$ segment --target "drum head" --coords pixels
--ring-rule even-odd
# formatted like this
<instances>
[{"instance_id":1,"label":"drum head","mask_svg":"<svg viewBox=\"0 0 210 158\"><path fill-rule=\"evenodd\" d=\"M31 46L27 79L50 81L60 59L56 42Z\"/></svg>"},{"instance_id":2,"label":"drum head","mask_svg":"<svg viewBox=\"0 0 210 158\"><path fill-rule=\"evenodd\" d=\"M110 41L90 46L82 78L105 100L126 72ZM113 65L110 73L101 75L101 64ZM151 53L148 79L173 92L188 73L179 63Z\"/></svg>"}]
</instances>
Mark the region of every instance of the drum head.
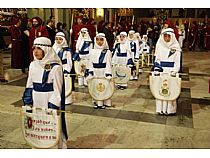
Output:
<instances>
[{"instance_id":1,"label":"drum head","mask_svg":"<svg viewBox=\"0 0 210 158\"><path fill-rule=\"evenodd\" d=\"M76 74L81 75L79 76L84 76L85 72L86 69L88 64L88 60L81 59L80 61L74 61L74 66Z\"/></svg>"},{"instance_id":2,"label":"drum head","mask_svg":"<svg viewBox=\"0 0 210 158\"><path fill-rule=\"evenodd\" d=\"M114 79L115 83L120 84L126 84L129 80L131 76L131 69L129 67L123 66L114 66L112 70L112 72Z\"/></svg>"},{"instance_id":3,"label":"drum head","mask_svg":"<svg viewBox=\"0 0 210 158\"><path fill-rule=\"evenodd\" d=\"M71 95L72 89L72 79L70 75L71 74L64 74L65 88L65 97L69 97L67 96Z\"/></svg>"},{"instance_id":4,"label":"drum head","mask_svg":"<svg viewBox=\"0 0 210 158\"><path fill-rule=\"evenodd\" d=\"M150 76L149 81L150 79L150 89L153 96L157 99L163 100L167 100L171 101L177 99L180 94L181 90L181 78L177 77L165 76Z\"/></svg>"},{"instance_id":5,"label":"drum head","mask_svg":"<svg viewBox=\"0 0 210 158\"><path fill-rule=\"evenodd\" d=\"M92 98L96 100L105 100L110 99L114 92L114 84L113 80L108 80L104 78L94 78L89 81L88 86L89 92Z\"/></svg>"}]
</instances>

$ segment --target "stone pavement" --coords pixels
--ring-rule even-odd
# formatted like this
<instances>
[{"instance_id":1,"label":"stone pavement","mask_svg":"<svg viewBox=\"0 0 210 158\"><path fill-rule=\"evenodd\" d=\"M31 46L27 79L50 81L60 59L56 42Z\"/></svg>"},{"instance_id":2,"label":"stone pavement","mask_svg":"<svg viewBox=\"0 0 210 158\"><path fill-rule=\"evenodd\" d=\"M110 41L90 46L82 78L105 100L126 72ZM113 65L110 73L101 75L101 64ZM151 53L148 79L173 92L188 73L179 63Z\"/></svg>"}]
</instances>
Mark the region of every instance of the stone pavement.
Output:
<instances>
[{"instance_id":1,"label":"stone pavement","mask_svg":"<svg viewBox=\"0 0 210 158\"><path fill-rule=\"evenodd\" d=\"M155 100L150 91L148 78L149 74L148 68L143 70L145 70L138 81L129 81L128 89L122 90L116 90L112 98L113 107L105 109L94 109L92 106L92 100L89 95L87 88L80 88L76 85L76 89L73 95L74 104L66 108L74 113L66 113L66 117L69 137L68 144L68 148L93 148L97 149L100 148L117 149L115 148L128 149L133 148L140 149L182 148L186 149L199 148L210 148L210 95L208 92L208 85L210 74L210 69L209 62L210 52L183 52L184 71L182 75L182 88L180 97L178 101L178 110L176 116L160 116L155 113ZM26 74L21 74L21 70L15 70L8 67L7 71L11 72L11 80L7 83L0 83L0 90L0 148L30 148L23 139L21 131L20 111L22 103L21 99L26 81ZM6 58L8 63L10 58L6 53Z\"/></svg>"}]
</instances>

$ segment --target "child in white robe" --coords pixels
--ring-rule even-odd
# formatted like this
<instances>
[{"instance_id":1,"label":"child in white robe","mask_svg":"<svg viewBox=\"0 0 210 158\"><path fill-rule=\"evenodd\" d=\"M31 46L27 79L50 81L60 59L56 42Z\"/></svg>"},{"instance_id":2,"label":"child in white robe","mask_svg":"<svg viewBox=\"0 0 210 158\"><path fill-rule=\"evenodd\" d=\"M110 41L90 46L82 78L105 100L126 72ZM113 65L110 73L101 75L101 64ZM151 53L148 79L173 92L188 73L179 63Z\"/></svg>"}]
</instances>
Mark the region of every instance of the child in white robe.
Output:
<instances>
[{"instance_id":1,"label":"child in white robe","mask_svg":"<svg viewBox=\"0 0 210 158\"><path fill-rule=\"evenodd\" d=\"M113 50L112 61L112 65L119 65L129 67L131 68L134 64L132 59L131 52L128 46L127 39L127 33L125 32L121 32L120 34L120 38L119 42L116 42L116 43ZM124 84L116 84L117 87L122 90L126 88L127 87L127 83L122 83Z\"/></svg>"},{"instance_id":2,"label":"child in white robe","mask_svg":"<svg viewBox=\"0 0 210 158\"><path fill-rule=\"evenodd\" d=\"M173 29L169 28L165 29L163 29L160 36L156 46L156 53L155 51L156 57L154 67L155 74L159 72L156 71L161 71L166 72L174 76L175 76L175 74L179 72L180 68L181 49L177 40L176 39ZM176 113L177 108L177 104L176 100L170 101L156 99L156 112L160 114L171 115Z\"/></svg>"},{"instance_id":3,"label":"child in white robe","mask_svg":"<svg viewBox=\"0 0 210 158\"><path fill-rule=\"evenodd\" d=\"M65 92L63 84L63 74L62 65L61 61L51 46L51 42L48 38L44 37L39 37L34 40L33 51L34 61L31 62L29 68L29 74L25 90L23 96L23 101L25 106L30 109L30 107L43 108L47 109L49 113L54 109L61 110L65 110ZM68 138L64 113L61 113L61 132L59 141L57 145L52 148L67 148L66 142Z\"/></svg>"},{"instance_id":4,"label":"child in white robe","mask_svg":"<svg viewBox=\"0 0 210 158\"><path fill-rule=\"evenodd\" d=\"M92 43L92 41L89 35L88 30L87 28L82 28L79 33L79 35L76 45L76 50L73 56L73 60L76 61L74 60L81 61L79 60L83 59L87 61L87 64L84 66L86 67L85 74L84 76L78 76L78 84L79 86L83 86L83 85L87 86L86 78L88 74L89 68L89 55L90 55L89 53L93 46Z\"/></svg>"},{"instance_id":5,"label":"child in white robe","mask_svg":"<svg viewBox=\"0 0 210 158\"><path fill-rule=\"evenodd\" d=\"M131 54L133 62L137 63L137 62L139 59L139 43L135 38L135 32L134 30L130 30L128 36L128 46L131 51ZM138 70L137 69L136 63L132 68L131 71L131 78L129 79L133 80L137 80L138 78L137 71L140 71Z\"/></svg>"},{"instance_id":6,"label":"child in white robe","mask_svg":"<svg viewBox=\"0 0 210 158\"><path fill-rule=\"evenodd\" d=\"M67 42L65 38L65 34L62 32L58 32L55 37L55 42L53 46L53 48L57 54L59 58L60 58L62 63L64 76L70 74L70 72L72 68L72 64L71 49L68 47ZM66 94L65 99L65 104L67 105L72 104L72 94L70 93L71 94ZM70 89L70 83L69 83L65 83L65 92L68 92L68 89ZM65 80L67 82L69 81L70 82L70 81L67 76Z\"/></svg>"},{"instance_id":7,"label":"child in white robe","mask_svg":"<svg viewBox=\"0 0 210 158\"><path fill-rule=\"evenodd\" d=\"M89 75L87 78L89 79L93 77L103 77L109 80L113 79L112 78L112 70L111 61L112 55L106 40L105 35L104 33L98 33L94 39L94 49L91 50L90 59L90 64ZM107 99L107 100L96 101L96 103L94 106L94 108L98 108L103 109L106 107L110 107L111 105L111 99Z\"/></svg>"}]
</instances>

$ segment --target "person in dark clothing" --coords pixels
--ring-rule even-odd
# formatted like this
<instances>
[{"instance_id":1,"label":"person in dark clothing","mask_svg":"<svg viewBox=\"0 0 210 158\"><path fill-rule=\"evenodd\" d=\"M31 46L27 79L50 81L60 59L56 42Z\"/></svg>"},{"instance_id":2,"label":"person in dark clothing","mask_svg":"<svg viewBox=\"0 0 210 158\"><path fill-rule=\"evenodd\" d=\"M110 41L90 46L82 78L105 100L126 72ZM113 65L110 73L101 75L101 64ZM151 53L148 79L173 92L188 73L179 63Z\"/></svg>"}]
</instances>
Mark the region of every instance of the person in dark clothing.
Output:
<instances>
[{"instance_id":1,"label":"person in dark clothing","mask_svg":"<svg viewBox=\"0 0 210 158\"><path fill-rule=\"evenodd\" d=\"M10 28L9 31L11 35L12 50L11 51L11 67L14 68L18 69L22 67L22 61L23 63L22 54L22 36L20 27L21 25L21 19L17 18L18 19L13 19L13 24Z\"/></svg>"},{"instance_id":2,"label":"person in dark clothing","mask_svg":"<svg viewBox=\"0 0 210 158\"><path fill-rule=\"evenodd\" d=\"M27 31L31 28L28 27L28 22L29 18L26 16L24 17L22 17L21 21L22 21L21 25L22 41L22 54L23 60L22 65L23 63L22 68L22 72L25 73L25 68L29 67L30 62L29 47L29 38L26 34L25 31Z\"/></svg>"},{"instance_id":3,"label":"person in dark clothing","mask_svg":"<svg viewBox=\"0 0 210 158\"><path fill-rule=\"evenodd\" d=\"M58 32L62 32L62 25L64 25L60 22L58 22L56 28L56 34Z\"/></svg>"},{"instance_id":4,"label":"person in dark clothing","mask_svg":"<svg viewBox=\"0 0 210 158\"><path fill-rule=\"evenodd\" d=\"M55 40L55 34L56 34L54 29L53 26L53 20L49 19L48 18L46 28L48 32L49 36L50 41L51 39L52 46L54 44Z\"/></svg>"},{"instance_id":5,"label":"person in dark clothing","mask_svg":"<svg viewBox=\"0 0 210 158\"><path fill-rule=\"evenodd\" d=\"M106 22L104 25L103 32L104 33L107 40L108 46L109 46L109 50L112 50L113 48L114 39L114 35L112 31L111 30L111 23Z\"/></svg>"},{"instance_id":6,"label":"person in dark clothing","mask_svg":"<svg viewBox=\"0 0 210 158\"><path fill-rule=\"evenodd\" d=\"M6 48L6 44L3 37L5 30L4 32L5 29L0 27L0 49L5 49Z\"/></svg>"}]
</instances>

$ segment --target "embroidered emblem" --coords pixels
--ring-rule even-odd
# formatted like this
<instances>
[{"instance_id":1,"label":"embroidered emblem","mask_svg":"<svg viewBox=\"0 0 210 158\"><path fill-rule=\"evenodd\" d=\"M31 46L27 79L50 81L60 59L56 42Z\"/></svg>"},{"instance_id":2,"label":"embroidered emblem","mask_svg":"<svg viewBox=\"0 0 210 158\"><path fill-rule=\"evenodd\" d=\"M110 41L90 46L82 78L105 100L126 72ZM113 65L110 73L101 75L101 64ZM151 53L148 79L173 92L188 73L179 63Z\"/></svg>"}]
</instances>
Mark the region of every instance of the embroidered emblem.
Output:
<instances>
[{"instance_id":1,"label":"embroidered emblem","mask_svg":"<svg viewBox=\"0 0 210 158\"><path fill-rule=\"evenodd\" d=\"M86 67L83 63L80 67L81 67L81 73L84 73L86 69Z\"/></svg>"},{"instance_id":2,"label":"embroidered emblem","mask_svg":"<svg viewBox=\"0 0 210 158\"><path fill-rule=\"evenodd\" d=\"M168 81L169 80L165 79L162 84L161 89L159 91L160 95L164 96L165 97L170 95L169 86L168 85Z\"/></svg>"},{"instance_id":3,"label":"embroidered emblem","mask_svg":"<svg viewBox=\"0 0 210 158\"><path fill-rule=\"evenodd\" d=\"M96 87L97 91L102 92L105 90L105 85L103 83L99 83Z\"/></svg>"},{"instance_id":4,"label":"embroidered emblem","mask_svg":"<svg viewBox=\"0 0 210 158\"><path fill-rule=\"evenodd\" d=\"M50 64L46 64L44 68L46 71L50 71L52 68Z\"/></svg>"},{"instance_id":5,"label":"embroidered emblem","mask_svg":"<svg viewBox=\"0 0 210 158\"><path fill-rule=\"evenodd\" d=\"M25 129L31 129L33 126L33 121L31 117L26 116L24 119L24 123Z\"/></svg>"}]
</instances>

